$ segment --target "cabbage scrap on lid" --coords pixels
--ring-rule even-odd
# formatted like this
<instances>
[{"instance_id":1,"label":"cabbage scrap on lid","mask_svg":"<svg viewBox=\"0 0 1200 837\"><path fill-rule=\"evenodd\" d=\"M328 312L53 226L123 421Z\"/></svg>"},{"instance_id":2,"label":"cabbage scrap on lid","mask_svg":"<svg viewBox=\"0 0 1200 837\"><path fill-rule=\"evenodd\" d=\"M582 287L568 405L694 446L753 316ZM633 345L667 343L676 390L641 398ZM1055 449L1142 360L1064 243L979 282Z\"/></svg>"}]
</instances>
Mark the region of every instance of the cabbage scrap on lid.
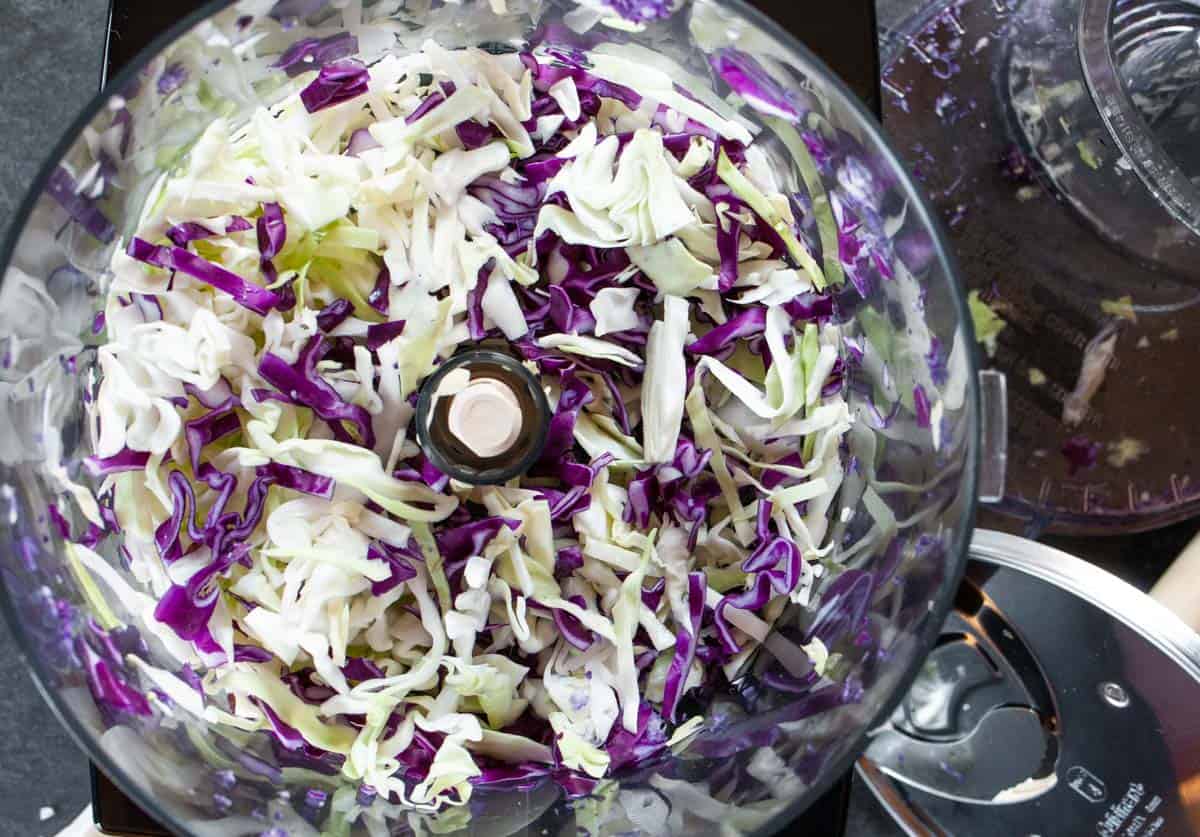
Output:
<instances>
[{"instance_id":1,"label":"cabbage scrap on lid","mask_svg":"<svg viewBox=\"0 0 1200 837\"><path fill-rule=\"evenodd\" d=\"M466 803L478 785L520 786L549 777L578 794L606 776L653 761L699 725L688 694L723 681L766 637L785 603L805 604L825 553L826 514L841 479L840 442L852 423L840 386L841 340L828 295L842 278L836 255L819 251L803 212L742 120L683 94L667 75L610 52L591 56L546 46L503 54L437 46L364 65L345 44L304 41L279 60L292 92L242 124L214 121L177 172L154 188L136 232L113 257L90 421L98 523L120 539L136 589L87 544L74 547L72 561L94 597L116 596L179 661L181 675L148 667L141 672L177 706L214 723L271 734L298 759L424 811ZM448 479L420 452L411 423L420 384L459 349L484 342L512 353L540 376L553 410L544 454L528 473L502 486L471 486ZM818 639L797 652L800 676L822 676L827 653ZM728 59L743 90L754 69ZM836 223L820 194L821 223ZM125 710L150 710L126 695ZM776 102L769 115L795 115Z\"/></svg>"}]
</instances>

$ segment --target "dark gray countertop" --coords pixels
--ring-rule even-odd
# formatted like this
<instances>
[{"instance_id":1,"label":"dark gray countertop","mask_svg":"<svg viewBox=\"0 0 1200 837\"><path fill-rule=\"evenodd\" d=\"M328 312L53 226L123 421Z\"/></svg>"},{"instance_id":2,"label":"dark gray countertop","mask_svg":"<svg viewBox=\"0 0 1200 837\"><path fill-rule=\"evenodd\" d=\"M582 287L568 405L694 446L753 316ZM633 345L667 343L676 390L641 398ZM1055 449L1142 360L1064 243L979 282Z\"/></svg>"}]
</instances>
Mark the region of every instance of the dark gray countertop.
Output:
<instances>
[{"instance_id":1,"label":"dark gray countertop","mask_svg":"<svg viewBox=\"0 0 1200 837\"><path fill-rule=\"evenodd\" d=\"M0 149L0 224L7 235L10 217L49 150L94 92L98 80L107 0L1 0L0 22L7 36L0 40ZM52 836L73 819L90 798L87 762L40 696L5 625L0 625L0 744L0 834L33 837ZM38 819L42 806L53 808L56 814L44 823Z\"/></svg>"},{"instance_id":2,"label":"dark gray countertop","mask_svg":"<svg viewBox=\"0 0 1200 837\"><path fill-rule=\"evenodd\" d=\"M0 4L0 21L10 36L0 43L0 114L4 115L0 128L0 224L7 233L8 220L48 150L96 90L107 7L106 0L3 0ZM90 799L86 760L42 701L5 626L0 625L0 724L0 834L40 837L57 833ZM1195 524L1182 524L1153 535L1087 541L1054 539L1055 545L1091 559L1146 589L1196 529ZM897 835L901 833L861 786L854 787L849 835ZM895 21L899 8L913 0L880 0L881 22ZM46 822L39 822L39 811L44 805L54 809L55 815Z\"/></svg>"}]
</instances>

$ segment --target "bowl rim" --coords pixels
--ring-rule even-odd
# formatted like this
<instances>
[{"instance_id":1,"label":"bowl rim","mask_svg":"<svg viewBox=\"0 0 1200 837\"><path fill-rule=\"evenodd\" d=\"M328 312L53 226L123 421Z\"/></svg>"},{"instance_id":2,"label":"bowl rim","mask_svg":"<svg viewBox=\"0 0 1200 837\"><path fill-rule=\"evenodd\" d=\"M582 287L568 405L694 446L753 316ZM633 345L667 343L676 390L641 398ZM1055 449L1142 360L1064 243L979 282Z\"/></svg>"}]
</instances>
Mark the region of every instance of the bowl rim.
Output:
<instances>
[{"instance_id":1,"label":"bowl rim","mask_svg":"<svg viewBox=\"0 0 1200 837\"><path fill-rule=\"evenodd\" d=\"M1109 135L1146 189L1171 217L1195 234L1200 234L1200 191L1166 149L1163 143L1134 103L1124 82L1114 54L1111 36L1119 15L1116 0L1080 0L1074 42L1079 58L1079 70L1093 105Z\"/></svg>"},{"instance_id":2,"label":"bowl rim","mask_svg":"<svg viewBox=\"0 0 1200 837\"><path fill-rule=\"evenodd\" d=\"M909 208L932 238L934 255L941 266L965 344L968 373L966 400L970 419L962 486L966 507L949 555L949 570L918 633L908 667L869 724L863 725L854 736L854 744L822 768L816 781L766 823L750 833L755 837L767 837L782 830L851 770L871 730L887 719L911 687L922 663L935 644L965 570L977 509L977 486L982 420L974 330L955 257L947 242L942 223L933 211L926 196L884 135L882 124L829 66L776 21L743 0L684 0L683 5L705 2L729 8L789 52L792 60L807 74L819 76L853 118L870 145L890 165L909 200ZM21 235L55 168L112 97L136 79L163 50L199 24L236 4L237 0L209 0L155 36L130 62L115 73L70 123L50 152L18 205L0 247L0 284L6 274ZM197 831L167 815L164 807L103 750L50 684L51 678L25 632L7 585L0 581L0 609L18 647L19 656L32 673L36 687L60 723L86 756L149 816L189 837L201 837Z\"/></svg>"}]
</instances>

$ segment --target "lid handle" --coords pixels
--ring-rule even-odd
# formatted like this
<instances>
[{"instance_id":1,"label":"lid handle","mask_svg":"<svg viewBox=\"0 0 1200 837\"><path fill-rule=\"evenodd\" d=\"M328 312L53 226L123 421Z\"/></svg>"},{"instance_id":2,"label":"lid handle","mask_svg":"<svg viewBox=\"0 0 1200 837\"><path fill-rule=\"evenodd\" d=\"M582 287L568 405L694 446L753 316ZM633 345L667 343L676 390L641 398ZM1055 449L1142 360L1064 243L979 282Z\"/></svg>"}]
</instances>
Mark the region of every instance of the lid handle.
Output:
<instances>
[{"instance_id":1,"label":"lid handle","mask_svg":"<svg viewBox=\"0 0 1200 837\"><path fill-rule=\"evenodd\" d=\"M983 503L995 503L1002 500L1005 492L1008 432L1006 378L1003 372L988 369L979 371L981 405L981 443L978 485L978 500Z\"/></svg>"}]
</instances>

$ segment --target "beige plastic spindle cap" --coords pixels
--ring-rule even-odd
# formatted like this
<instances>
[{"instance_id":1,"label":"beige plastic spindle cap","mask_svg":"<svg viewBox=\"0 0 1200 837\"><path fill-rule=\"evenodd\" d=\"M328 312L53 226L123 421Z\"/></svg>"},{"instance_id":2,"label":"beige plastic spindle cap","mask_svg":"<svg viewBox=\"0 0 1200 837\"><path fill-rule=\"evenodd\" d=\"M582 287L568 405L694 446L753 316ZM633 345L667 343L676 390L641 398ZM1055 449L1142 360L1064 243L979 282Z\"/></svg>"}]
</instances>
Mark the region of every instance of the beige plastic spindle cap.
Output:
<instances>
[{"instance_id":1,"label":"beige plastic spindle cap","mask_svg":"<svg viewBox=\"0 0 1200 837\"><path fill-rule=\"evenodd\" d=\"M511 449L520 436L523 425L523 414L517 395L503 382L489 377L471 381L454 395L447 415L449 432L475 454L484 459L499 456Z\"/></svg>"}]
</instances>

